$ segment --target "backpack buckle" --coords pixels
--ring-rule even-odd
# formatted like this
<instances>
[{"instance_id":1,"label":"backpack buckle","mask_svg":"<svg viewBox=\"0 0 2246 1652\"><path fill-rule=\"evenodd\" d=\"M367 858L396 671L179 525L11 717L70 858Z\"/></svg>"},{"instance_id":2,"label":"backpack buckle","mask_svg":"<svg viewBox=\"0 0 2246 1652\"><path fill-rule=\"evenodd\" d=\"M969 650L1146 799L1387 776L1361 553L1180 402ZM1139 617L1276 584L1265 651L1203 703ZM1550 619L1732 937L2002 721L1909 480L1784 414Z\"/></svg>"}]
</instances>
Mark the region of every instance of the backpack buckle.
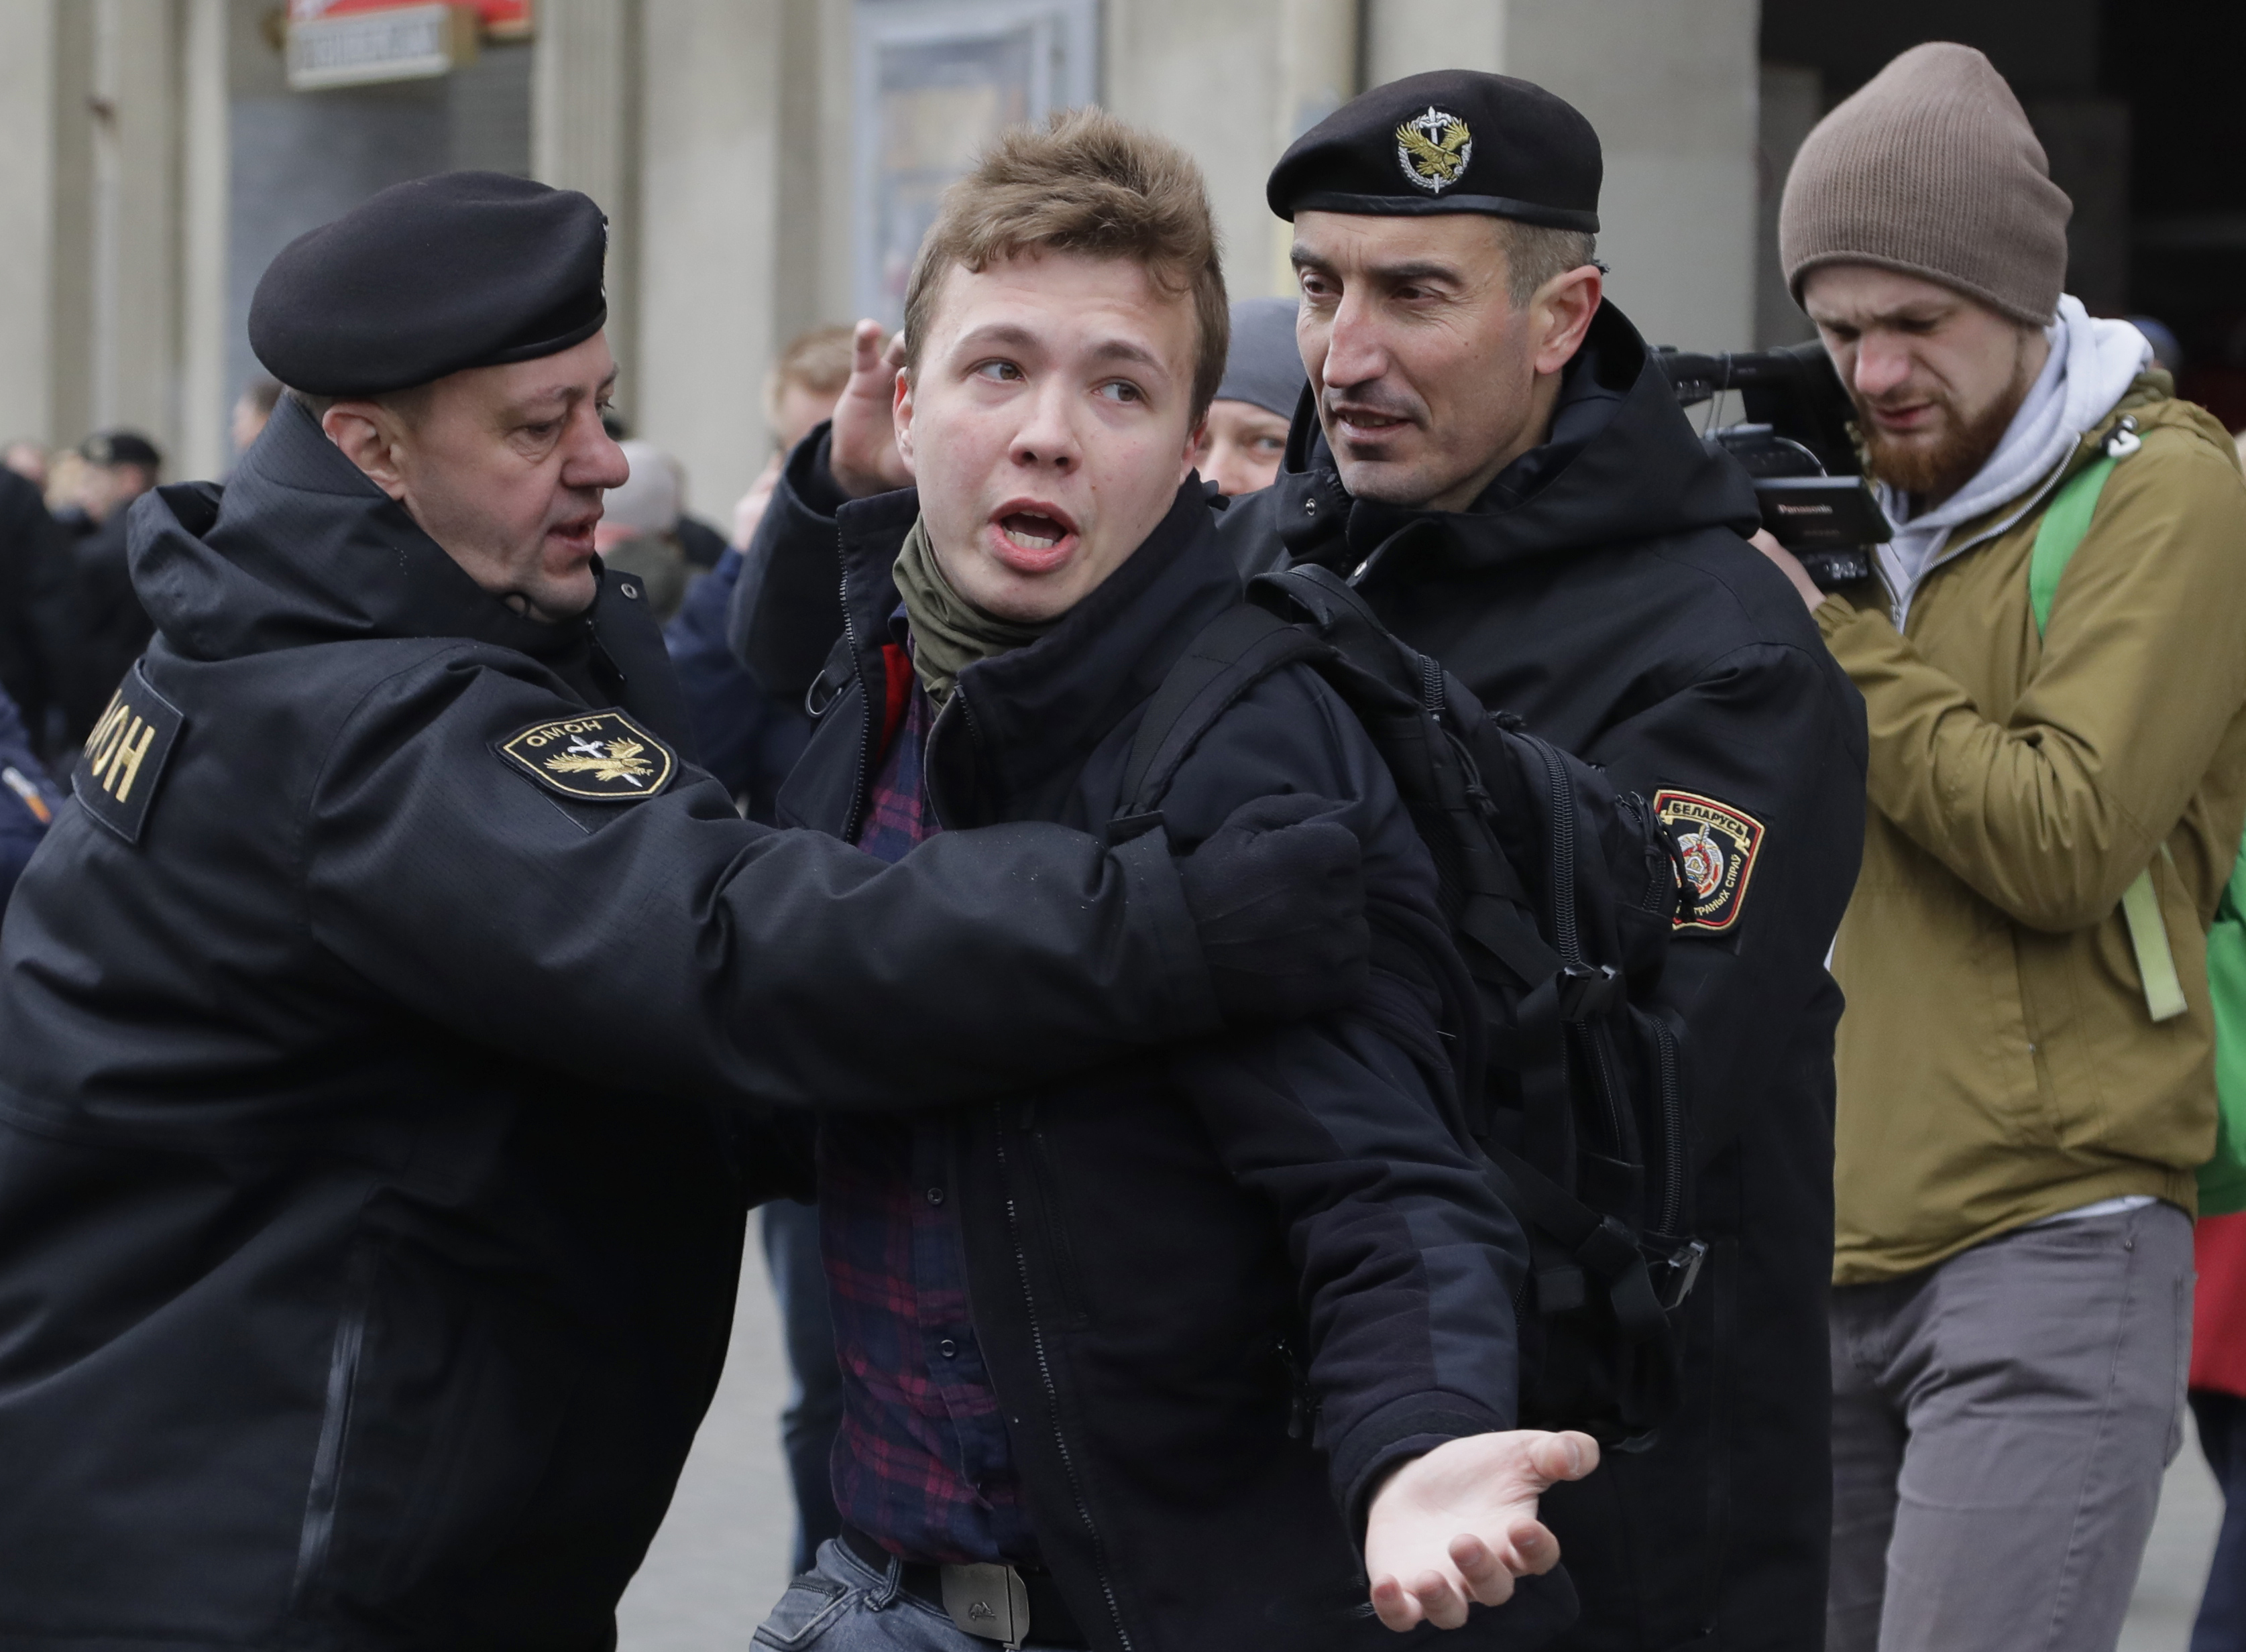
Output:
<instances>
[{"instance_id":1,"label":"backpack buckle","mask_svg":"<svg viewBox=\"0 0 2246 1652\"><path fill-rule=\"evenodd\" d=\"M1586 964L1565 965L1560 972L1558 995L1560 1012L1563 1019L1578 1022L1591 1015L1608 1013L1622 997L1623 985L1618 971L1612 967L1596 967Z\"/></svg>"},{"instance_id":2,"label":"backpack buckle","mask_svg":"<svg viewBox=\"0 0 2246 1652\"><path fill-rule=\"evenodd\" d=\"M1683 1305L1693 1289L1710 1248L1704 1241L1689 1239L1667 1256L1649 1261L1648 1274L1662 1309L1671 1313Z\"/></svg>"}]
</instances>

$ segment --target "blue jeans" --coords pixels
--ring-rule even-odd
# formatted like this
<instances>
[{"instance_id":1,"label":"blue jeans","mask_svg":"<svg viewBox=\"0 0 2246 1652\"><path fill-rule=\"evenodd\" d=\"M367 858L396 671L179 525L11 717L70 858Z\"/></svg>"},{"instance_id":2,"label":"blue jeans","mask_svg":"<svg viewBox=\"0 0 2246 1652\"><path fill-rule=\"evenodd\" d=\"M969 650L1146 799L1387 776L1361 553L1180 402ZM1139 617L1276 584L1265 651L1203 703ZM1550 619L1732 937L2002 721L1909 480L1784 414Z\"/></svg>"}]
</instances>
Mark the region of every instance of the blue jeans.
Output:
<instances>
[{"instance_id":1,"label":"blue jeans","mask_svg":"<svg viewBox=\"0 0 2246 1652\"><path fill-rule=\"evenodd\" d=\"M841 1388L820 1247L819 1213L815 1206L775 1200L761 1207L760 1217L766 1261L781 1318L792 1378L791 1395L780 1418L781 1436L799 1517L793 1569L809 1572L820 1545L840 1533L841 1523L831 1491L831 1460L842 1412Z\"/></svg>"},{"instance_id":2,"label":"blue jeans","mask_svg":"<svg viewBox=\"0 0 2246 1652\"><path fill-rule=\"evenodd\" d=\"M2188 1397L2198 1422L2201 1444L2225 1498L2225 1510L2208 1581L2189 1644L2189 1652L2246 1652L2246 1398L2208 1390L2194 1390Z\"/></svg>"},{"instance_id":3,"label":"blue jeans","mask_svg":"<svg viewBox=\"0 0 2246 1652\"><path fill-rule=\"evenodd\" d=\"M944 1611L898 1588L900 1566L893 1560L886 1572L877 1571L838 1542L830 1540L820 1547L815 1566L793 1581L753 1638L752 1645L784 1652L991 1652L999 1643L969 1635L956 1627ZM1036 1652L1038 1643L1031 1639L1024 1652Z\"/></svg>"}]
</instances>

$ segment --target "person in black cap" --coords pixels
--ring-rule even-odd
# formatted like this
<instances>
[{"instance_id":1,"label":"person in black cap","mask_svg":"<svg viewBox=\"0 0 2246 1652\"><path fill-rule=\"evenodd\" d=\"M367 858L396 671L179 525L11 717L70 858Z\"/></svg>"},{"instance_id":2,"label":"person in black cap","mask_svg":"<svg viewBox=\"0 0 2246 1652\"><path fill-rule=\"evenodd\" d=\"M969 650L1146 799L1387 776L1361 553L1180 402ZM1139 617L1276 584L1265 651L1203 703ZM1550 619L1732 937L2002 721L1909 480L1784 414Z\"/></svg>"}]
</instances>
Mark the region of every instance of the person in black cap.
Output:
<instances>
[{"instance_id":1,"label":"person in black cap","mask_svg":"<svg viewBox=\"0 0 2246 1652\"><path fill-rule=\"evenodd\" d=\"M88 436L77 451L87 467L87 484L80 499L86 529L72 546L61 694L65 740L72 746L84 738L126 670L146 645L154 629L133 586L127 563L126 520L132 502L157 486L163 467L160 451L144 435L127 430L113 430Z\"/></svg>"},{"instance_id":2,"label":"person in black cap","mask_svg":"<svg viewBox=\"0 0 2246 1652\"><path fill-rule=\"evenodd\" d=\"M693 760L677 690L642 592L592 554L602 493L627 472L599 418L616 371L601 330L602 216L587 198L490 173L402 184L291 245L260 282L249 327L262 361L293 388L228 484L164 486L132 511L133 575L158 632L96 724L0 939L0 1638L17 1645L607 1648L616 1602L657 1525L724 1356L748 1202L801 1183L800 1136L773 1108L958 1103L1220 1027L1337 1007L1363 985L1367 948L1355 837L1339 826L1283 827L1251 805L1187 860L1038 825L947 833L892 867L829 837L749 824Z\"/></svg>"},{"instance_id":3,"label":"person in black cap","mask_svg":"<svg viewBox=\"0 0 2246 1652\"><path fill-rule=\"evenodd\" d=\"M1660 981L1657 1008L1678 1036L1698 1166L1688 1203L1710 1257L1678 1315L1684 1361L1680 1404L1653 1439L1609 1452L1599 1474L1548 1493L1544 1506L1583 1606L1569 1649L1804 1648L1822 1636L1830 1492L1825 1305L1831 1262L1832 1045L1841 999L1822 965L1861 859L1866 737L1861 701L1830 658L1788 583L1746 539L1760 520L1748 478L1699 443L1642 338L1604 295L1595 246L1603 158L1592 126L1563 99L1518 78L1458 71L1405 78L1361 94L1294 143L1269 176L1268 202L1294 226L1301 356L1310 380L1275 484L1226 509L1218 527L1244 572L1308 561L1348 576L1392 630L1456 673L1475 694L1640 793L1667 825L1694 887ZM735 646L770 690L802 691L835 630L832 546L774 540L736 601ZM854 379L815 454L811 487L871 493L894 455L887 386Z\"/></svg>"},{"instance_id":4,"label":"person in black cap","mask_svg":"<svg viewBox=\"0 0 2246 1652\"><path fill-rule=\"evenodd\" d=\"M1295 337L1299 304L1293 297L1233 300L1230 307L1231 335L1224 376L1208 410L1201 439L1193 459L1197 471L1227 496L1251 493L1269 486L1278 471L1290 421L1306 382Z\"/></svg>"}]
</instances>

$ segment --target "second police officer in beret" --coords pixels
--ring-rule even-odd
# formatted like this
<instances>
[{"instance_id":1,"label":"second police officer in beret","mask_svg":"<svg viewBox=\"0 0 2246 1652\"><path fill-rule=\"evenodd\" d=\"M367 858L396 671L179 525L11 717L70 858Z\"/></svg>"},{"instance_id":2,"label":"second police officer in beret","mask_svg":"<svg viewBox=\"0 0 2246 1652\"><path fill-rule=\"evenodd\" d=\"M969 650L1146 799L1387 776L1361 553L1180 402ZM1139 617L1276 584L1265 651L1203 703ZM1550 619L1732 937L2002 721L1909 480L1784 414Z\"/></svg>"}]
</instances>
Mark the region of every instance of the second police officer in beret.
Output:
<instances>
[{"instance_id":1,"label":"second police officer in beret","mask_svg":"<svg viewBox=\"0 0 2246 1652\"><path fill-rule=\"evenodd\" d=\"M1364 976L1356 840L1335 826L1258 831L1240 818L1183 864L1041 825L947 834L892 868L834 840L742 822L721 785L693 769L675 686L642 594L591 555L602 493L627 472L599 418L615 369L602 334L603 219L587 198L493 173L455 173L391 188L283 251L258 288L249 332L266 366L295 387L229 484L167 486L134 508L132 572L159 632L94 730L51 831L15 894L0 961L0 1639L17 1646L609 1647L615 1604L659 1521L725 1354L747 1200L791 1182L794 1136L766 1122L766 1103L954 1102L1258 1016L1339 1002ZM936 1000L922 989L938 975L973 985Z\"/></svg>"},{"instance_id":2,"label":"second police officer in beret","mask_svg":"<svg viewBox=\"0 0 2246 1652\"><path fill-rule=\"evenodd\" d=\"M1746 540L1760 517L1747 477L1702 446L1637 330L1603 296L1593 246L1603 166L1598 137L1577 110L1524 80L1443 71L1370 90L1296 141L1268 180L1271 209L1295 224L1301 355L1310 375L1276 484L1229 503L1218 525L1244 571L1310 561L1349 576L1393 632L1457 673L1486 705L1508 710L1654 804L1695 887L1660 982L1660 1005L1681 1037L1697 1146L1696 1231L1712 1250L1687 1303L1681 1406L1647 1450L1609 1452L1599 1472L1543 1501L1583 1608L1566 1647L1648 1652L1684 1646L1791 1649L1821 1643L1830 1492L1825 1308L1832 1255L1832 1046L1841 1000L1823 965L1861 859L1866 745L1862 705L1785 581ZM772 690L802 690L838 627L831 540L790 521L796 496L878 492L889 450L888 387L855 377L831 427L800 447L748 562L732 616L735 645Z\"/></svg>"},{"instance_id":3,"label":"second police officer in beret","mask_svg":"<svg viewBox=\"0 0 2246 1652\"><path fill-rule=\"evenodd\" d=\"M1366 92L1296 141L1269 180L1270 207L1296 224L1293 258L1304 298L1299 340L1311 379L1276 486L1233 508L1221 526L1245 567L1312 561L1350 577L1389 626L1499 706L1652 801L1678 844L1692 898L1666 962L1659 996L1684 1047L1698 1158L1696 1230L1712 1253L1688 1302L1684 1399L1648 1451L1609 1453L1603 1473L1552 1492L1544 1506L1583 1605L1567 1646L1589 1649L1801 1648L1821 1642L1829 1476L1824 1302L1831 1259L1832 1043L1841 1001L1822 963L1855 880L1861 852L1866 742L1861 699L1745 539L1760 519L1745 474L1703 448L1635 328L1603 296L1592 252L1603 161L1596 133L1571 105L1525 81L1457 71L1414 77Z\"/></svg>"}]
</instances>

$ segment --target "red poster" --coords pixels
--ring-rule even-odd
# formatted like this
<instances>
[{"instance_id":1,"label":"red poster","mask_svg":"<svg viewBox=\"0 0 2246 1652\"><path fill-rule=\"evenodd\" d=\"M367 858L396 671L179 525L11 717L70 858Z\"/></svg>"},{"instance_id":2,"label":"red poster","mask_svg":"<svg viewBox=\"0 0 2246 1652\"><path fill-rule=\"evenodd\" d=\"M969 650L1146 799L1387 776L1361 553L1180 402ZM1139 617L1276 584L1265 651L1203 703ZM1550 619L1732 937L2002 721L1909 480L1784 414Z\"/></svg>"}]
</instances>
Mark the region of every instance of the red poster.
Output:
<instances>
[{"instance_id":1,"label":"red poster","mask_svg":"<svg viewBox=\"0 0 2246 1652\"><path fill-rule=\"evenodd\" d=\"M484 33L493 38L527 37L532 31L534 0L476 0L475 7ZM427 0L289 0L289 16L291 22L308 22L322 18L397 9L413 4L425 3Z\"/></svg>"}]
</instances>

